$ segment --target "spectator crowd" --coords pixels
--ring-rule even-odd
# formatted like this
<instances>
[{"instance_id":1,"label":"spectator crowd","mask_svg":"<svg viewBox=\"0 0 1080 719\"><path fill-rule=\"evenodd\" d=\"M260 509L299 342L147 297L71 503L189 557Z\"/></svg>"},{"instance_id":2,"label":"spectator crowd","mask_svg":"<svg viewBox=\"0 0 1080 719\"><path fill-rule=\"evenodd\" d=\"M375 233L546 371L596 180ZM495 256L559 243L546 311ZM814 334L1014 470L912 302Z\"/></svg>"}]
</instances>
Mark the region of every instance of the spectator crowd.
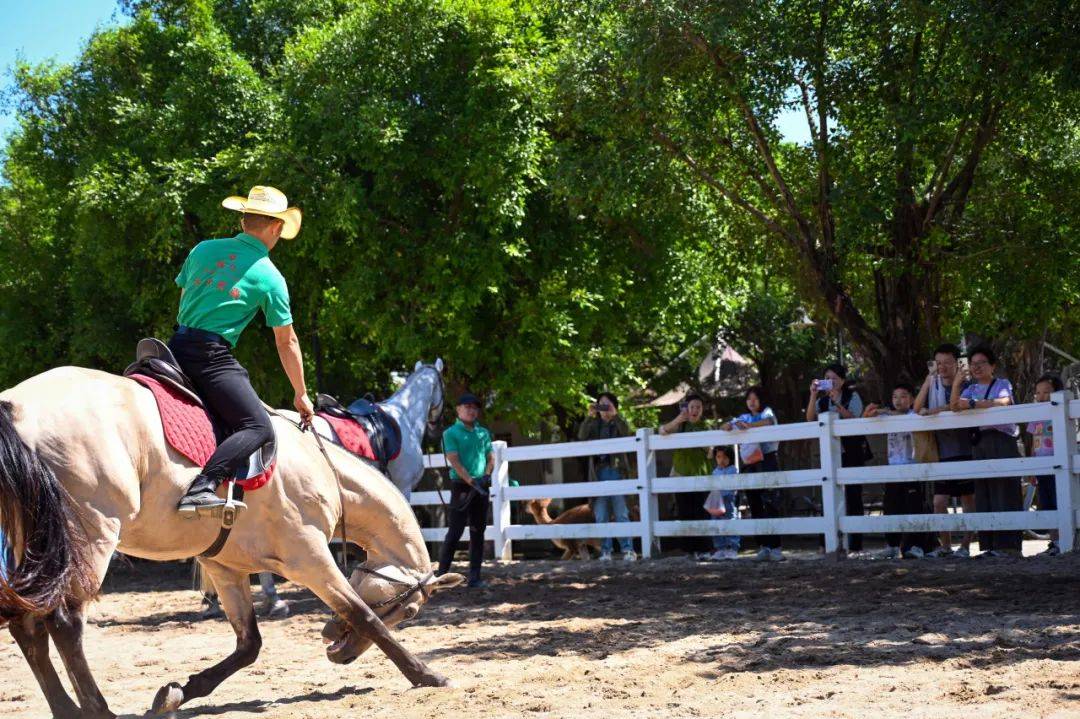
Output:
<instances>
[{"instance_id":1,"label":"spectator crowd","mask_svg":"<svg viewBox=\"0 0 1080 719\"><path fill-rule=\"evenodd\" d=\"M817 421L824 413L835 413L839 421L900 415L932 416L946 411L957 412L1016 404L1012 383L998 373L998 358L989 346L978 346L964 357L956 344L940 344L919 389L903 381L893 385L887 402L867 403L842 364L830 364L810 385L804 420ZM492 461L490 433L476 422L481 403L468 393L458 401L458 422L443 436L453 482L449 533L440 558L439 574L448 570L456 544L467 524L471 531L469 586L482 586L480 567ZM1028 422L1024 433L1015 422L974 428L888 433L885 444L888 465L1016 458L1023 456L1050 456L1054 454L1052 422ZM995 478L892 482L885 484L882 508L884 515L945 514L954 500L965 513L1022 511L1022 477ZM788 489L766 488L744 489L728 488L706 492L687 491L673 494L670 513L679 520L777 519L784 516ZM778 441L745 441L732 446L680 448L672 451L670 477L730 476L781 471ZM765 388L757 384L745 390L745 412L726 420L708 420L703 396L691 392L680 402L678 415L658 428L661 436L714 429L737 432L779 424ZM969 557L974 536L944 532L889 532L884 550L866 553L862 535L847 535L848 556L871 556L879 559ZM634 431L619 411L619 398L605 391L590 404L576 435L579 441L632 437ZM681 537L681 549L703 560L734 560L746 546L741 536ZM629 454L613 453L588 457L587 479L596 483L627 479L632 466ZM987 530L976 533L981 557L1021 556L1021 530ZM631 510L624 495L594 497L590 502L596 523L629 523ZM841 436L841 467L865 467L875 456L865 435ZM598 560L613 561L616 549L624 562L638 559L631 536L603 538ZM785 559L780 535L770 534L754 538L754 560L771 563ZM1056 511L1055 478L1051 475L1027 478L1037 487L1039 509ZM864 515L864 484L844 485L845 512L850 517ZM1046 402L1063 387L1060 378L1047 374L1036 380L1033 401ZM1042 555L1057 555L1060 551L1054 531Z\"/></svg>"},{"instance_id":2,"label":"spectator crowd","mask_svg":"<svg viewBox=\"0 0 1080 719\"><path fill-rule=\"evenodd\" d=\"M834 412L840 420L903 415L931 416L946 411L961 412L1016 403L1011 381L999 375L996 353L986 345L975 348L965 358L955 344L938 346L919 390L904 381L894 384L887 402L867 403L841 364L831 364L810 385L805 420L816 421L823 413ZM1015 458L1023 456L1021 443L1030 456L1053 455L1052 423L1047 421L1029 423L1024 434L1016 423L937 431L888 433L885 445L888 465ZM885 483L882 507L884 515L947 513L954 499L965 512L1010 512L1024 509L1021 477ZM773 519L784 515L786 489L757 489L674 493L673 516L682 520ZM676 449L672 454L670 476L730 475L780 471L781 467L778 442L748 442L725 447ZM741 431L779 423L764 387L756 384L745 391L746 412L725 421L708 421L703 396L690 392L679 405L679 414L658 429L661 435L708 430ZM973 537L965 534L955 538L950 533L900 532L886 534L886 548L872 554L865 552L862 535L848 536L848 556L872 556L880 559L970 557ZM578 433L581 440L629 436L634 432L619 414L617 397L605 392L589 408L589 416ZM744 547L741 536L715 535L705 552L700 537L684 537L681 548L702 558L717 561L734 559ZM986 530L976 534L981 556L1020 556L1021 530ZM865 467L875 456L865 435L841 437L841 467ZM590 458L589 480L602 481L627 477L628 458L622 454ZM627 502L624 497L603 497L593 500L597 522L628 522ZM754 538L757 561L783 561L782 537L772 534ZM1053 475L1027 478L1037 486L1039 509L1056 510L1055 482ZM844 486L846 515L864 515L864 484ZM1063 385L1058 377L1047 374L1037 379L1033 400L1046 403ZM637 559L630 538L620 538L619 543L623 559ZM612 539L603 542L600 560L611 560L614 548ZM1044 555L1059 554L1056 533L1052 533Z\"/></svg>"}]
</instances>

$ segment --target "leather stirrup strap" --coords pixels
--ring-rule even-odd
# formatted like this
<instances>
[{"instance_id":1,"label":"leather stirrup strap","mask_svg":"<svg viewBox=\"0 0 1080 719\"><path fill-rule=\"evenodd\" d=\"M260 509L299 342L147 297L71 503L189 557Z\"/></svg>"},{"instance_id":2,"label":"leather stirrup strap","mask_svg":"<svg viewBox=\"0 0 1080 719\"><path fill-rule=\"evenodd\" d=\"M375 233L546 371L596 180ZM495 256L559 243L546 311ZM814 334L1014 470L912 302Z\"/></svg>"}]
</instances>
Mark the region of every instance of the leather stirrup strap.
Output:
<instances>
[{"instance_id":1,"label":"leather stirrup strap","mask_svg":"<svg viewBox=\"0 0 1080 719\"><path fill-rule=\"evenodd\" d=\"M219 530L219 534L213 543L203 552L198 556L202 558L213 558L222 550L229 538L233 525L228 525L222 524ZM235 499L242 502L244 495L244 489L238 485L235 488Z\"/></svg>"},{"instance_id":2,"label":"leather stirrup strap","mask_svg":"<svg viewBox=\"0 0 1080 719\"><path fill-rule=\"evenodd\" d=\"M341 539L342 545L340 565L340 569L343 574L347 571L347 545L345 513L346 509L343 492L341 477L337 469L325 447L323 440L321 436L311 423L307 423L304 429L310 430L314 436L319 449L333 473L336 480L341 508Z\"/></svg>"}]
</instances>

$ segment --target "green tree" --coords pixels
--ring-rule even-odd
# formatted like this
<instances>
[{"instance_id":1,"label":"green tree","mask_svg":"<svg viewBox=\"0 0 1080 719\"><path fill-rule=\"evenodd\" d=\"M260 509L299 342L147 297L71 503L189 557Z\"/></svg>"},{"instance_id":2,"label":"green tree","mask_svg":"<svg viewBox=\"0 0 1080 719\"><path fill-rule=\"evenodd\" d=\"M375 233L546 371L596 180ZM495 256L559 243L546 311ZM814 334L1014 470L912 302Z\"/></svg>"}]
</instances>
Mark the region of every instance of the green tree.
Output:
<instances>
[{"instance_id":1,"label":"green tree","mask_svg":"<svg viewBox=\"0 0 1080 719\"><path fill-rule=\"evenodd\" d=\"M990 286L984 262L968 259L988 247L988 234L974 234L987 208L998 200L988 189L1027 185L1026 212L1049 192L1005 156L1037 158L1046 145L1075 148L1077 108L1076 64L1078 38L1075 9L1066 2L983 3L979 2L710 2L688 0L636 3L603 1L566 6L567 43L562 65L567 102L598 135L640 149L612 157L608 174L622 175L621 160L640 168L647 161L660 172L687 175L708 192L719 211L751 218L776 250L793 254L795 272L790 276L818 313L833 316L884 379L923 374L922 359L930 344L968 319L957 298ZM783 141L775 125L778 114L794 108L803 113L813 142L803 148ZM1072 296L1077 279L1057 276L1050 282L1074 288L1055 296ZM1055 305L1058 318L1071 307L1066 300ZM1031 249L1033 237L1025 234L1016 244ZM1053 265L1046 263L1035 273L1050 277ZM1057 234L1075 254L1077 241ZM667 164L657 163L655 149L667 154Z\"/></svg>"}]
</instances>

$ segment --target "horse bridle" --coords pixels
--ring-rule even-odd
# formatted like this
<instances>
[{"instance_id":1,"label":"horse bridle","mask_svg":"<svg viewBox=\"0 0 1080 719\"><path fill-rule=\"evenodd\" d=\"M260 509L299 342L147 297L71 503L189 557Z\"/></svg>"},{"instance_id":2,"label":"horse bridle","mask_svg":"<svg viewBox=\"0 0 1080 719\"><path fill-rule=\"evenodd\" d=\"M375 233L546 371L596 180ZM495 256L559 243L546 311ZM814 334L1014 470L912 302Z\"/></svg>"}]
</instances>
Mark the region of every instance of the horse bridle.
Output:
<instances>
[{"instance_id":1,"label":"horse bridle","mask_svg":"<svg viewBox=\"0 0 1080 719\"><path fill-rule=\"evenodd\" d=\"M356 570L369 575L377 577L391 584L403 585L407 588L392 597L368 606L373 610L392 605L391 611L402 607L406 601L419 591L426 603L430 597L430 593L427 589L427 584L434 576L434 572L429 572L421 579L417 580L414 585L410 582L388 576L378 571L360 566L355 568Z\"/></svg>"}]
</instances>

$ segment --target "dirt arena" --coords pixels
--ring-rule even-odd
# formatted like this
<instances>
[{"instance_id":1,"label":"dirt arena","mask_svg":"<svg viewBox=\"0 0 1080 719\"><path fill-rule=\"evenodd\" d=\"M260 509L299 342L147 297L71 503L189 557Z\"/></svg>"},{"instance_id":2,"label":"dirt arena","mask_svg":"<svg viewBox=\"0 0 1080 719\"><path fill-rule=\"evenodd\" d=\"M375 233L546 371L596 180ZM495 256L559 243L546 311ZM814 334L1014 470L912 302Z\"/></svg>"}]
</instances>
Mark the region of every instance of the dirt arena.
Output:
<instances>
[{"instance_id":1,"label":"dirt arena","mask_svg":"<svg viewBox=\"0 0 1080 719\"><path fill-rule=\"evenodd\" d=\"M765 565L745 561L716 565L671 558L632 565L542 561L519 562L489 570L489 590L455 590L439 596L399 634L403 643L456 682L455 689L411 689L389 662L373 650L345 668L326 661L319 632L328 612L310 593L287 583L281 589L295 613L285 620L260 621L265 645L257 663L180 712L178 717L444 717L469 715L483 717L849 717L862 719L945 717L1080 717L1080 557L886 562L829 560L810 555L804 560ZM102 598L92 609L87 635L88 656L113 710L124 716L142 716L159 686L204 668L231 651L233 635L224 620L198 621L198 602L183 566L143 564L115 567ZM0 717L47 717L46 704L9 634L0 641Z\"/></svg>"}]
</instances>

